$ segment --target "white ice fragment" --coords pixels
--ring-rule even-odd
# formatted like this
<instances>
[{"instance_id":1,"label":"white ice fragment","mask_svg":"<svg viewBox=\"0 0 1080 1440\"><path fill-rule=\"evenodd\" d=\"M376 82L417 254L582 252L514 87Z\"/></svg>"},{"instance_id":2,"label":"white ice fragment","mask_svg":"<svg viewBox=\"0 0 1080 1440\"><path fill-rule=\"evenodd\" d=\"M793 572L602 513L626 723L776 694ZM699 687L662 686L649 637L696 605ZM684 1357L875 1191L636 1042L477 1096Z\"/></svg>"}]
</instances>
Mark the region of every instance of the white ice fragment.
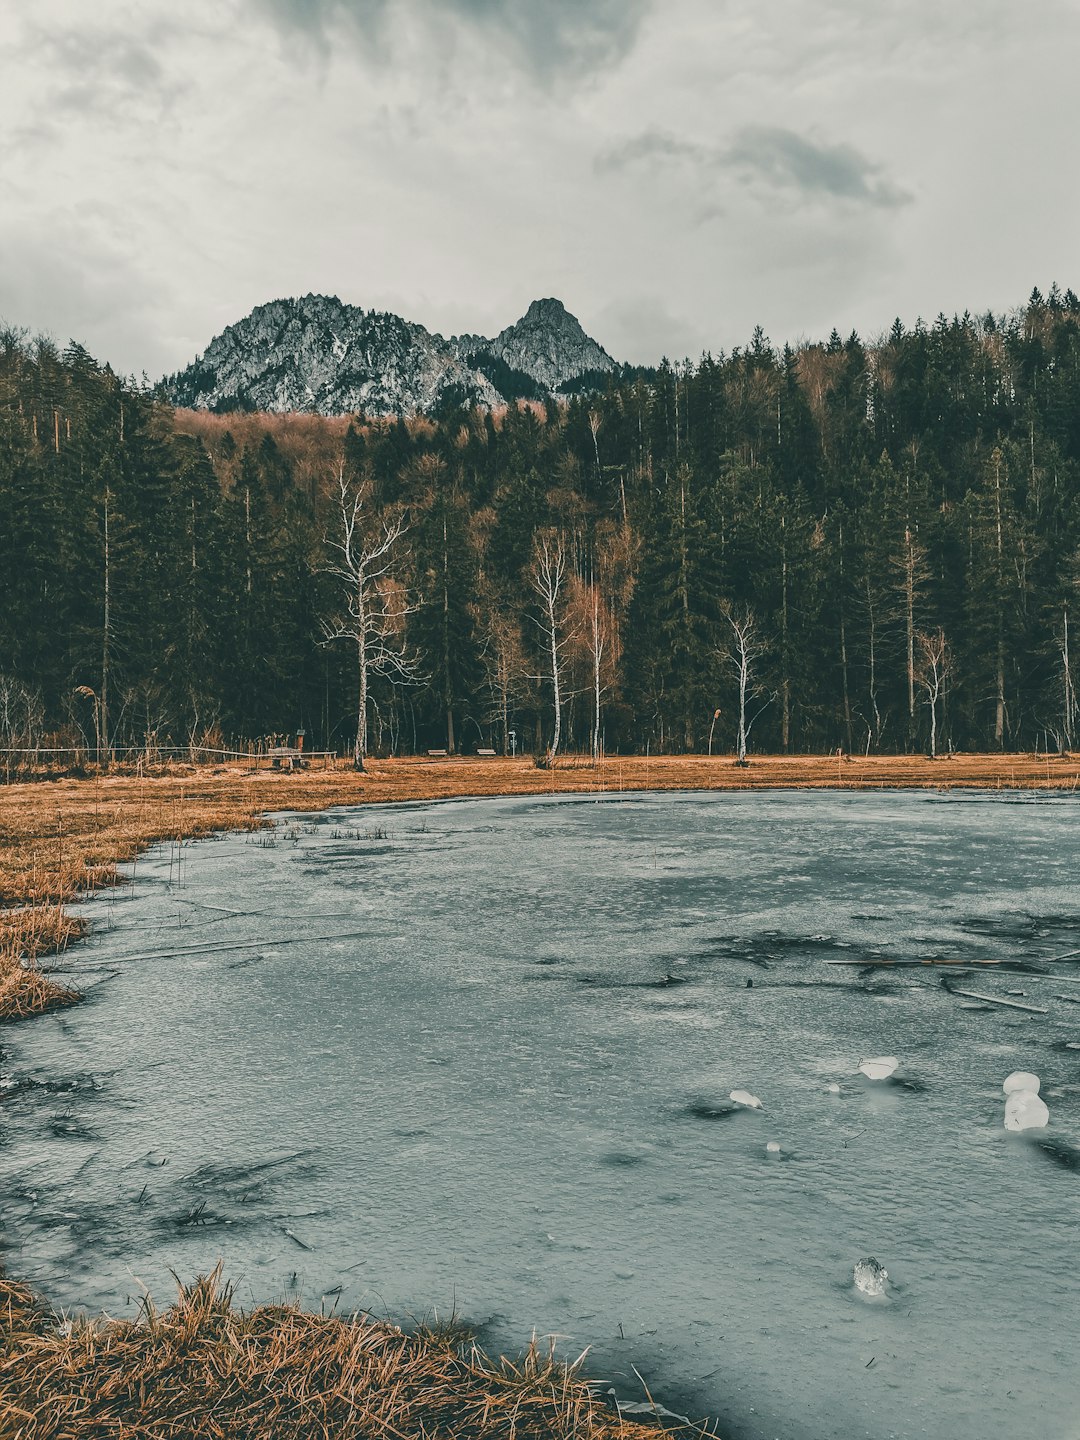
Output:
<instances>
[{"instance_id":1,"label":"white ice fragment","mask_svg":"<svg viewBox=\"0 0 1080 1440\"><path fill-rule=\"evenodd\" d=\"M766 1147L766 1149L769 1154L780 1154L781 1150L781 1147L779 1143L774 1141L768 1141Z\"/></svg>"},{"instance_id":2,"label":"white ice fragment","mask_svg":"<svg viewBox=\"0 0 1080 1440\"><path fill-rule=\"evenodd\" d=\"M840 1094L840 1085L832 1081L831 1083L827 1084L825 1088L826 1092L832 1094Z\"/></svg>"},{"instance_id":3,"label":"white ice fragment","mask_svg":"<svg viewBox=\"0 0 1080 1440\"><path fill-rule=\"evenodd\" d=\"M871 1080L882 1080L890 1078L898 1067L899 1062L897 1058L892 1056L871 1058L861 1061L858 1067L859 1072Z\"/></svg>"},{"instance_id":4,"label":"white ice fragment","mask_svg":"<svg viewBox=\"0 0 1080 1440\"><path fill-rule=\"evenodd\" d=\"M1004 1125L1007 1130L1017 1132L1029 1129L1046 1127L1049 1120L1049 1110L1045 1103L1034 1090L1014 1090L1008 1096L1005 1107Z\"/></svg>"},{"instance_id":5,"label":"white ice fragment","mask_svg":"<svg viewBox=\"0 0 1080 1440\"><path fill-rule=\"evenodd\" d=\"M888 1272L873 1256L862 1259L855 1264L853 1276L855 1287L860 1293L870 1296L881 1296L885 1295Z\"/></svg>"},{"instance_id":6,"label":"white ice fragment","mask_svg":"<svg viewBox=\"0 0 1080 1440\"><path fill-rule=\"evenodd\" d=\"M729 1097L735 1104L750 1108L763 1108L761 1100L750 1092L744 1089L736 1089L731 1091Z\"/></svg>"},{"instance_id":7,"label":"white ice fragment","mask_svg":"<svg viewBox=\"0 0 1080 1440\"><path fill-rule=\"evenodd\" d=\"M1004 1080L1002 1088L1005 1094L1009 1095L1015 1092L1030 1092L1036 1095L1040 1089L1040 1077L1032 1072L1017 1071L1012 1073Z\"/></svg>"}]
</instances>

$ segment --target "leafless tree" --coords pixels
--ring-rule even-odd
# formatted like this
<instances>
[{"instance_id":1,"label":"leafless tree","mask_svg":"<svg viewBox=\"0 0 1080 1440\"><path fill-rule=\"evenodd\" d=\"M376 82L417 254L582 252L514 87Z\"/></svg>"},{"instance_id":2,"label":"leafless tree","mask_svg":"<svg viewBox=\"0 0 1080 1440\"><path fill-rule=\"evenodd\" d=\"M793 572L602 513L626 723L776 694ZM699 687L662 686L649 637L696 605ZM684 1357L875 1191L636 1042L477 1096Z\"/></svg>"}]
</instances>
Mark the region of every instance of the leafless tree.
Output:
<instances>
[{"instance_id":1,"label":"leafless tree","mask_svg":"<svg viewBox=\"0 0 1080 1440\"><path fill-rule=\"evenodd\" d=\"M481 610L479 606L473 606L474 617L481 640L480 655L490 699L490 707L487 718L498 725L501 736L501 746L504 754L509 753L509 734L512 709L519 696L526 669L520 623L496 602Z\"/></svg>"},{"instance_id":2,"label":"leafless tree","mask_svg":"<svg viewBox=\"0 0 1080 1440\"><path fill-rule=\"evenodd\" d=\"M1067 599L1062 605L1062 625L1057 635L1058 650L1061 662L1062 704L1062 729L1058 746L1063 750L1072 750L1078 715L1078 702L1071 664L1069 613L1069 607Z\"/></svg>"},{"instance_id":3,"label":"leafless tree","mask_svg":"<svg viewBox=\"0 0 1080 1440\"><path fill-rule=\"evenodd\" d=\"M916 638L916 616L928 577L925 547L918 542L916 530L909 524L905 526L902 544L892 563L898 575L905 626L909 740L914 738L915 721L918 642Z\"/></svg>"},{"instance_id":4,"label":"leafless tree","mask_svg":"<svg viewBox=\"0 0 1080 1440\"><path fill-rule=\"evenodd\" d=\"M951 654L942 629L933 633L917 632L917 647L916 676L925 696L930 713L930 758L937 758L938 709L951 668Z\"/></svg>"},{"instance_id":5,"label":"leafless tree","mask_svg":"<svg viewBox=\"0 0 1080 1440\"><path fill-rule=\"evenodd\" d=\"M5 748L18 748L33 749L40 743L41 733L44 722L44 708L40 693L15 677L0 674L0 744Z\"/></svg>"},{"instance_id":6,"label":"leafless tree","mask_svg":"<svg viewBox=\"0 0 1080 1440\"><path fill-rule=\"evenodd\" d=\"M353 480L346 477L343 464L338 471L337 507L340 526L339 538L329 541L338 558L327 569L341 584L345 611L322 625L325 643L346 639L356 647L358 678L358 702L354 762L356 770L364 771L368 745L369 683L372 676L387 676L401 683L417 683L420 678L420 656L406 644L406 617L418 609L418 604L411 601L399 574L406 558L401 542L409 527L402 513L376 514L373 508L371 479Z\"/></svg>"},{"instance_id":7,"label":"leafless tree","mask_svg":"<svg viewBox=\"0 0 1080 1440\"><path fill-rule=\"evenodd\" d=\"M552 739L547 754L548 764L554 763L561 739L563 699L561 673L561 656L572 636L563 624L563 596L569 568L568 549L564 532L557 530L540 530L535 537L533 555L527 577L539 601L540 615L536 622L541 630L552 687L553 716L554 720Z\"/></svg>"},{"instance_id":8,"label":"leafless tree","mask_svg":"<svg viewBox=\"0 0 1080 1440\"><path fill-rule=\"evenodd\" d=\"M756 675L757 663L766 652L767 645L760 633L754 612L747 607L738 609L727 603L723 608L723 614L731 632L727 645L721 648L720 653L734 673L739 689L739 712L737 738L737 764L744 767L747 763L747 742L753 722L769 702L769 697L753 716L747 719L748 701L765 694Z\"/></svg>"}]
</instances>

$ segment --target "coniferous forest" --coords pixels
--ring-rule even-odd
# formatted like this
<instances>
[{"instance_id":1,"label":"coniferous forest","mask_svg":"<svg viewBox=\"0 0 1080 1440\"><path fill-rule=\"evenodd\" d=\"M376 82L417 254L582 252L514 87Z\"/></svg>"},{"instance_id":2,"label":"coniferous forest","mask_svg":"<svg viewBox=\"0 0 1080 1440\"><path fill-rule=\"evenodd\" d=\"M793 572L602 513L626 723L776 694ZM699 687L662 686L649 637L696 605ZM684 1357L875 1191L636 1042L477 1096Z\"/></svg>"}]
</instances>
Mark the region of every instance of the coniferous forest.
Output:
<instances>
[{"instance_id":1,"label":"coniferous forest","mask_svg":"<svg viewBox=\"0 0 1080 1440\"><path fill-rule=\"evenodd\" d=\"M1077 742L1074 638L1080 594L1080 300L1054 287L1013 314L895 326L873 344L852 336L777 351L759 331L744 349L648 371L623 369L601 390L561 401L388 420L174 411L147 388L124 382L75 343L64 349L12 333L0 337L0 747L229 744L306 729L309 748L354 749L362 667L369 727L362 748L376 754L506 747L512 730L520 750L734 751L742 723L750 752L1069 748Z\"/></svg>"}]
</instances>

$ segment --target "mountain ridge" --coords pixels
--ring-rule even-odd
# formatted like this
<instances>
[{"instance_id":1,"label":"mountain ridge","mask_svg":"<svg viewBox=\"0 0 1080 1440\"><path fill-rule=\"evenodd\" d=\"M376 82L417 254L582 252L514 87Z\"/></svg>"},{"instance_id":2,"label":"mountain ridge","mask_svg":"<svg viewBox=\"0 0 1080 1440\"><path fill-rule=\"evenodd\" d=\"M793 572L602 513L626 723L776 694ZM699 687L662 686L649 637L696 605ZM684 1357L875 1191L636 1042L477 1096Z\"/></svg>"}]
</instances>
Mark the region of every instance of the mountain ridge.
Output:
<instances>
[{"instance_id":1,"label":"mountain ridge","mask_svg":"<svg viewBox=\"0 0 1080 1440\"><path fill-rule=\"evenodd\" d=\"M329 415L360 413L373 417L435 412L450 403L496 408L518 398L544 398L588 377L613 372L617 364L557 298L534 299L523 316L492 338L469 334L447 338L391 312L367 311L332 296L309 294L266 302L215 336L192 364L161 382L164 394L174 405L207 410L305 411Z\"/></svg>"}]
</instances>

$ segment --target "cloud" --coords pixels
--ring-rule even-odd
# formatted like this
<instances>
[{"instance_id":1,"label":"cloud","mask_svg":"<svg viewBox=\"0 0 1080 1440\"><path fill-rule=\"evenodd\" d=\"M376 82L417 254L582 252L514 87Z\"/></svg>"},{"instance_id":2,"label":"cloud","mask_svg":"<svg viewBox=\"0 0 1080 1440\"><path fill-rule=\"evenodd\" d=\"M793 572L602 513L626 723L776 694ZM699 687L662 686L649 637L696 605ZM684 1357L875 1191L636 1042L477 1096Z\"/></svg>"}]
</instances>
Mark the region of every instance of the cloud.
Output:
<instances>
[{"instance_id":1,"label":"cloud","mask_svg":"<svg viewBox=\"0 0 1080 1440\"><path fill-rule=\"evenodd\" d=\"M161 47L166 37L150 23L142 35L132 26L119 27L100 16L88 23L60 28L31 21L26 27L15 56L33 60L47 78L49 87L38 106L53 117L68 115L91 118L115 117L148 104L152 114L174 99L178 89L168 78L155 50Z\"/></svg>"},{"instance_id":2,"label":"cloud","mask_svg":"<svg viewBox=\"0 0 1080 1440\"><path fill-rule=\"evenodd\" d=\"M808 196L824 195L873 207L891 208L908 203L910 194L886 178L880 168L851 145L818 143L783 127L747 126L738 132L725 155L726 164L750 183L759 182L778 190L794 190Z\"/></svg>"},{"instance_id":3,"label":"cloud","mask_svg":"<svg viewBox=\"0 0 1080 1440\"><path fill-rule=\"evenodd\" d=\"M617 172L641 164L687 164L700 174L717 178L729 177L764 196L838 200L869 208L894 208L905 204L913 197L884 174L883 169L850 144L831 144L806 137L784 127L751 125L739 128L725 146L709 145L656 130L647 130L599 153L596 163L597 172ZM714 213L717 207L708 207L706 213Z\"/></svg>"},{"instance_id":4,"label":"cloud","mask_svg":"<svg viewBox=\"0 0 1080 1440\"><path fill-rule=\"evenodd\" d=\"M653 294L638 294L616 300L601 309L596 318L595 331L602 344L619 361L642 364L656 364L662 355L677 361L689 356L699 357L708 347L706 338L698 326L683 315L674 313L664 300Z\"/></svg>"},{"instance_id":5,"label":"cloud","mask_svg":"<svg viewBox=\"0 0 1080 1440\"><path fill-rule=\"evenodd\" d=\"M54 335L62 345L70 338L88 343L100 360L111 362L119 370L137 372L146 369L159 373L165 351L151 339L160 326L160 297L138 258L129 253L99 225L56 210L35 226L0 224L0 249L6 260L0 271L0 320L15 327Z\"/></svg>"},{"instance_id":6,"label":"cloud","mask_svg":"<svg viewBox=\"0 0 1080 1440\"><path fill-rule=\"evenodd\" d=\"M288 38L302 37L327 58L337 38L345 37L376 54L396 53L403 40L406 46L424 35L439 34L448 23L458 39L474 46L477 40L492 42L521 71L544 83L576 78L616 64L630 51L653 0L250 0L256 10L271 20Z\"/></svg>"}]
</instances>

